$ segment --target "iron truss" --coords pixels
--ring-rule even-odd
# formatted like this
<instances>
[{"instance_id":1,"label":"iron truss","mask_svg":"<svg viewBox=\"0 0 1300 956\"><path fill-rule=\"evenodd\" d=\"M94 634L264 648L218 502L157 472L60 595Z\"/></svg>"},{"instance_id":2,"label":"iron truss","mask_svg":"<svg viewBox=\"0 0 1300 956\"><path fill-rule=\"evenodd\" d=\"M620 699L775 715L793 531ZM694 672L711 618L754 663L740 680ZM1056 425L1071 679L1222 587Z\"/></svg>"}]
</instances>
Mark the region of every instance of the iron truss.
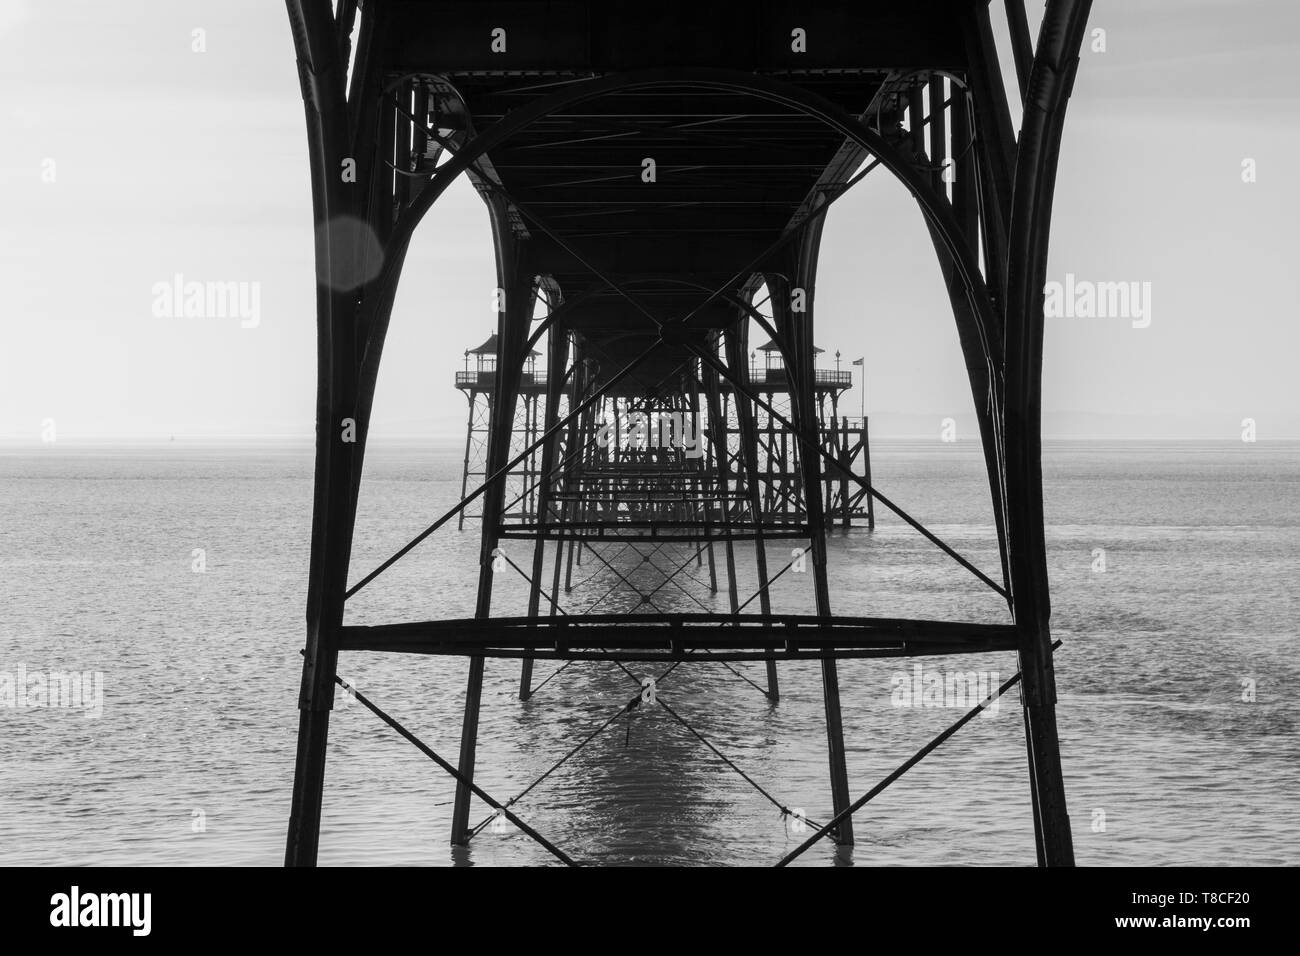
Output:
<instances>
[{"instance_id":1,"label":"iron truss","mask_svg":"<svg viewBox=\"0 0 1300 956\"><path fill-rule=\"evenodd\" d=\"M1011 686L1020 683L1039 864L1074 862L1058 744L1041 485L1042 300L1055 168L1090 0L1047 0L1038 41L1031 40L1022 0L1005 0L1024 122L1015 133L993 41L989 0L805 3L571 1L495 3L287 0L306 114L317 243L319 384L314 514L298 747L286 863L313 865L317 856L330 711L339 685L456 779L451 842L467 844L489 821L470 822L471 798L481 799L565 863L576 862L512 813L520 794L501 802L473 782L484 669L489 658L521 658L521 699L535 694L534 661L615 661L637 692L541 778L635 706L657 704L786 814L790 809L733 763L625 664L661 662L656 687L681 665L737 661L766 662L765 696L776 702L780 661L817 660L822 670L833 815L787 861L823 837L851 846L853 814ZM866 420L840 415L838 399L848 379L816 367L813 332L818 249L827 211L864 179L882 167L913 194L932 237L975 399L1001 564L987 571L942 540L872 484ZM369 419L387 326L412 234L459 175L472 180L492 219L499 311L490 364L456 376L470 403L461 500L372 570L354 576L350 558ZM1016 651L1018 673L864 796L850 799L837 668L839 659ZM881 505L1007 602L1005 624L871 618L834 611L827 568L827 528L874 521ZM340 651L465 656L469 664L460 754L448 761L336 675ZM480 537L478 595L472 618L348 625L345 602L433 535L465 528ZM815 596L810 614L775 613L770 586L805 560ZM777 366L752 367L751 324L768 335ZM759 585L742 598L736 565L742 553ZM524 585L522 606L502 612L505 582Z\"/></svg>"}]
</instances>

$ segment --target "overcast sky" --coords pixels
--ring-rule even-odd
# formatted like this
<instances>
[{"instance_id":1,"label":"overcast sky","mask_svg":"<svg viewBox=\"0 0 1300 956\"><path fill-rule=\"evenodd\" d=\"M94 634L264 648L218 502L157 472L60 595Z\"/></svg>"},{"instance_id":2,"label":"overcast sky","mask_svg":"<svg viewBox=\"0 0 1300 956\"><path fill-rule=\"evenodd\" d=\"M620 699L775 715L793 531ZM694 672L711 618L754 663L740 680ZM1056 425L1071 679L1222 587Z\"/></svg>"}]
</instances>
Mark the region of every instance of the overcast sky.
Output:
<instances>
[{"instance_id":1,"label":"overcast sky","mask_svg":"<svg viewBox=\"0 0 1300 956\"><path fill-rule=\"evenodd\" d=\"M312 436L314 411L315 333L310 199L303 118L284 4L272 0L129 0L0 0L0 288L0 439L39 442L43 421L54 419L60 439ZM1238 438L1243 418L1256 418L1260 438L1300 437L1295 216L1300 196L1292 164L1300 153L1300 111L1294 79L1300 52L1300 9L1291 0L1097 0L1090 28L1105 29L1106 52L1085 51L1066 129L1054 224L1050 279L1151 283L1150 325L1139 329L1127 318L1049 318L1045 367L1046 432L1051 436ZM817 339L829 355L867 356L867 403L876 435L936 434L943 417L972 422L970 395L933 250L914 202L881 171L844 199L828 217L818 282ZM480 199L461 182L431 212L413 244L395 309L375 411L376 437L463 435L465 401L451 386L464 348L479 344L493 328L491 235ZM261 291L259 322L155 316L155 284L185 280L257 282ZM1257 183L1242 182L1244 159L1257 161ZM206 53L190 50L196 27L206 32Z\"/></svg>"}]
</instances>

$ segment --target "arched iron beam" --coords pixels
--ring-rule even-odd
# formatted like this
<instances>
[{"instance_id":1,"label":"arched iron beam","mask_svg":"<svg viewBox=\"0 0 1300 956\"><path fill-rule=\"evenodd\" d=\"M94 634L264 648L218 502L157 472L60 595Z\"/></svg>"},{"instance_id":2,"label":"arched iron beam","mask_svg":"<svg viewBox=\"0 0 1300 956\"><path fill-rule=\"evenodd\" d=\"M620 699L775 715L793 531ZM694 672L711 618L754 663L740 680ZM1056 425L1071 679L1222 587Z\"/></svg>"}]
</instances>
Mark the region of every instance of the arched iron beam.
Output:
<instances>
[{"instance_id":1,"label":"arched iron beam","mask_svg":"<svg viewBox=\"0 0 1300 956\"><path fill-rule=\"evenodd\" d=\"M998 344L989 337L996 317L977 263L946 201L935 194L924 176L874 130L813 93L760 76L725 70L702 69L678 70L653 69L613 75L584 81L516 110L473 139L440 168L395 225L380 274L366 297L362 330L365 342L359 386L363 404L367 395L373 395L383 341L400 272L414 230L445 189L461 173L470 170L481 156L538 120L561 109L609 93L652 86L690 86L746 93L794 108L820 120L868 150L910 189L951 255L973 308L979 340L993 381L997 382L996 367L1001 365Z\"/></svg>"},{"instance_id":2,"label":"arched iron beam","mask_svg":"<svg viewBox=\"0 0 1300 956\"><path fill-rule=\"evenodd\" d=\"M1050 614L1043 509L1041 454L1041 409L1044 308L1042 292L1046 279L1049 232L1057 168L1066 107L1073 85L1092 0L1048 0L1028 83L1020 141L1017 151L1008 243L1006 350L1006 456L1012 599L1024 685L1022 699L1039 865L1074 865L1073 844L1065 797L1055 710L1055 683L1049 622Z\"/></svg>"},{"instance_id":3,"label":"arched iron beam","mask_svg":"<svg viewBox=\"0 0 1300 956\"><path fill-rule=\"evenodd\" d=\"M1001 346L991 336L998 323L976 258L945 199L935 193L926 174L916 171L908 160L869 126L818 95L795 86L755 74L719 69L694 68L685 70L653 69L614 74L578 82L511 112L466 143L437 172L395 224L382 272L372 285L377 296L365 324L367 361L384 332L404 258L415 228L454 179L472 168L479 158L549 114L603 95L655 86L686 86L752 95L796 109L819 120L872 153L909 189L951 254L971 301L985 358L994 367L1001 365Z\"/></svg>"},{"instance_id":4,"label":"arched iron beam","mask_svg":"<svg viewBox=\"0 0 1300 956\"><path fill-rule=\"evenodd\" d=\"M1046 281L1050 220L1066 103L1071 92L1091 0L1051 0L1045 15L1029 86L1015 176L1009 265L1006 381L1008 473L1017 477L1017 494L1030 507L1013 518L1012 537L1022 545L1013 560L1013 588L1031 592L1016 597L1022 615L1028 611L1045 621L1051 609L1048 604L1041 485L1041 397L1044 314L1042 290ZM1042 607L1030 605L1036 595L1042 596Z\"/></svg>"},{"instance_id":5,"label":"arched iron beam","mask_svg":"<svg viewBox=\"0 0 1300 956\"><path fill-rule=\"evenodd\" d=\"M1009 31L1020 95L1023 102L1028 90L1028 84L1034 56L1034 49L1030 34L1024 0L1005 0L1005 5Z\"/></svg>"},{"instance_id":6,"label":"arched iron beam","mask_svg":"<svg viewBox=\"0 0 1300 956\"><path fill-rule=\"evenodd\" d=\"M838 130L854 139L866 150L874 154L878 163L884 164L895 171L906 170L910 180L906 183L921 204L924 212L928 204L922 200L923 196L931 201L929 205L940 214L948 217L950 227L956 225L956 220L946 201L946 196L934 195L932 188L925 178L924 171L917 170L914 158L895 150L891 162L886 162L887 157L880 154L893 148L878 133L867 125L844 113L831 104L821 101L809 106L796 106L806 113L829 123L828 118L815 110L826 110L835 113L837 121L857 127L859 131L874 137L876 141L874 145L866 143L859 137L852 137L852 130ZM999 398L996 392L996 385L1000 380L997 367L1000 359L994 350L1000 350L1001 324L986 291L981 296L967 285L964 287L974 315L975 330L981 346L981 357L989 369L988 380L994 384L994 408L998 408ZM520 204L516 203L524 217L534 220L535 224L555 240L584 266L599 275L582 257L553 235L547 226ZM963 283L971 275L979 275L976 268L962 269L963 265L970 266L969 262L963 263L960 257L950 252L957 268L962 273ZM639 307L638 303L609 278L601 276L614 290ZM930 225L932 233L940 234L935 244L944 243L943 230L939 224L932 221ZM498 184L488 182L484 185L500 193L512 202L513 198ZM467 167L471 172L475 170L482 153L468 157ZM962 347L966 348L964 321L965 316L959 314L954 317L962 328ZM714 299L716 292L701 306L682 320L686 323L701 309ZM779 101L772 92L752 91L754 95ZM812 223L814 217L811 218L790 233L795 236ZM807 92L795 87L789 87L789 92L803 96ZM974 255L964 240L961 244L972 261ZM733 76L730 71L699 71L709 74L721 73ZM824 214L830 203L822 203L819 211ZM644 72L660 75L666 71L657 70ZM638 74L628 73L615 77L634 77ZM781 348L789 366L788 350ZM582 97L602 95L598 92L590 92ZM647 316L658 324L657 318L646 311ZM821 99L808 93L806 97L815 100ZM648 81L652 85L669 81ZM862 177L860 172L849 184ZM775 247L764 259L776 253ZM980 310L981 301L986 306L985 310ZM973 356L967 355L968 366ZM472 148L477 138L468 145ZM785 246L784 240L777 246ZM573 101L579 101L578 97L573 97ZM449 149L453 144L447 143Z\"/></svg>"},{"instance_id":7,"label":"arched iron beam","mask_svg":"<svg viewBox=\"0 0 1300 956\"><path fill-rule=\"evenodd\" d=\"M442 166L395 226L379 284L378 308L363 325L367 338L363 372L364 394L373 394L383 339L402 262L413 231L451 181L462 172L474 169L480 157L533 123L558 110L609 93L652 86L684 85L746 93L797 109L820 120L864 148L910 189L938 240L947 251L970 304L975 334L988 372L994 421L1001 418L1001 389L1003 357L1000 322L972 250L945 196L937 195L929 178L876 131L822 98L803 89L755 75L726 70L694 69L681 71L656 69L630 72L583 81L512 112L469 141ZM788 360L788 354L779 337L772 336ZM962 323L963 315L955 314L955 321ZM717 291L699 309L717 296Z\"/></svg>"},{"instance_id":8,"label":"arched iron beam","mask_svg":"<svg viewBox=\"0 0 1300 956\"><path fill-rule=\"evenodd\" d=\"M749 94L794 108L818 119L869 151L909 189L949 253L972 307L978 339L996 389L1003 361L1000 343L991 338L991 330L997 327L996 315L973 250L969 246L947 200L935 192L927 175L916 170L908 159L872 129L814 93L761 76L733 71L701 68L685 70L655 69L617 74L580 82L511 112L465 144L435 174L394 226L381 274L372 285L374 292L366 321L362 322L366 343L362 372L362 394L372 394L378 369L378 360L405 254L415 228L454 179L474 167L478 159L530 125L559 110L610 93L656 86L688 86Z\"/></svg>"},{"instance_id":9,"label":"arched iron beam","mask_svg":"<svg viewBox=\"0 0 1300 956\"><path fill-rule=\"evenodd\" d=\"M353 252L334 224L342 217L355 214L359 197L345 188L334 171L339 153L348 146L349 122L335 23L329 4L316 0L287 0L287 10L294 42L306 122L315 239L317 335L316 443L312 526L306 616L307 629L299 701L300 717L290 820L286 840L285 865L314 865L317 857L329 722L333 699L346 578L355 514L352 474L357 470L359 443L339 441L340 419L350 414L356 403L356 331L352 294L338 289L333 277L340 275Z\"/></svg>"}]
</instances>

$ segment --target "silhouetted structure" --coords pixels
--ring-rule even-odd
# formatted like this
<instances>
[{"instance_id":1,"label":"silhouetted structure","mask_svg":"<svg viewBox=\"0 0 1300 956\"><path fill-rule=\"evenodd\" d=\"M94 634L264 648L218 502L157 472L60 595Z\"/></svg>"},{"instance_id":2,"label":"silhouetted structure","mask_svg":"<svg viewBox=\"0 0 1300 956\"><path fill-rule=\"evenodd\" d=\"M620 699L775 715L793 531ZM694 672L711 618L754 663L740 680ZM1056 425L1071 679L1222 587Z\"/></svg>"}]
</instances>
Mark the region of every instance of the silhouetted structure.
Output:
<instances>
[{"instance_id":1,"label":"silhouetted structure","mask_svg":"<svg viewBox=\"0 0 1300 956\"><path fill-rule=\"evenodd\" d=\"M320 375L315 505L299 745L286 862L316 861L329 718L340 650L466 655L470 666L461 750L455 767L366 702L458 780L452 842L468 842L471 794L501 806L472 781L485 660L509 656L524 660L521 696L529 696L533 659L766 661L772 699L781 659L821 660L834 820L817 834L852 844L851 814L877 791L850 803L836 666L838 658L1018 651L1039 863L1058 866L1074 860L1058 750L1040 476L1042 301L1055 163L1090 0L1047 0L1037 45L1031 43L1022 0L1005 2L1025 119L1015 134L992 38L988 0L922 0L804 4L780 2L383 2L288 0L306 108L317 240ZM864 177L881 166L911 190L928 225L949 294L979 420L1002 561L996 580L956 553L850 468L867 423L852 427L834 411L843 380L814 366L816 260L826 211ZM463 502L350 588L346 582L367 426L394 293L412 233L455 177L469 175L491 215L498 273L498 329L459 384L483 410L466 439L481 431L484 464L467 475ZM826 526L859 510L865 496L891 509L1008 602L1011 624L848 617L833 610L826 571ZM637 597L632 614L564 613L558 582L577 551L614 565L599 548L609 541L632 547L672 545L733 563L733 543L752 541L762 588L742 605L730 574L730 613L665 613L624 574L620 584ZM476 501L482 512L478 602L471 620L344 625L345 600ZM776 616L768 604L766 541L804 543L815 586L814 613ZM503 541L531 541L531 560L508 563L530 583L527 609L494 617L494 575L504 567ZM761 380L747 360L751 321L770 338ZM505 809L503 813L563 861L570 858ZM530 367L533 346L545 349L545 375Z\"/></svg>"}]
</instances>

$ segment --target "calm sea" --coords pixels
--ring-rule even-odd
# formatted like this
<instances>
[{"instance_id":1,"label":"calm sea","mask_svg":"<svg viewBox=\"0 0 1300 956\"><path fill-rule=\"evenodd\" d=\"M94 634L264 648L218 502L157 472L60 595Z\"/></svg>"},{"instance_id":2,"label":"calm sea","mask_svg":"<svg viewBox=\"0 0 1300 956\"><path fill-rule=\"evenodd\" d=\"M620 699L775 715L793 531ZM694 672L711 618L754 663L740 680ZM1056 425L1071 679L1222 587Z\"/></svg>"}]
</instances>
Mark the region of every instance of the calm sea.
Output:
<instances>
[{"instance_id":1,"label":"calm sea","mask_svg":"<svg viewBox=\"0 0 1300 956\"><path fill-rule=\"evenodd\" d=\"M293 770L311 499L309 447L184 447L179 442L161 448L0 451L0 673L102 672L102 717L70 708L0 707L0 858L7 864L280 864ZM1300 443L1049 443L1045 479L1063 756L1078 862L1085 864L1294 864L1300 861L1300 757L1296 754L1300 556ZM660 708L641 708L593 740L517 805L527 821L577 859L595 863L770 864L803 839L789 820ZM1022 725L1014 691L993 715L977 719L857 815L854 861L861 864L1033 864L1034 852ZM485 829L465 851L447 846L453 781L353 700L338 708L332 725L320 861L330 864L534 864L552 859L515 828ZM658 688L661 697L775 798L819 821L830 815L820 675L816 664L782 665L779 706L720 664L682 665ZM479 783L501 799L518 793L624 704L637 689L613 664L573 663L526 703L517 701L518 662L488 661L479 749ZM833 600L837 612L1006 621L1005 605L968 573L883 510L876 530L839 533L829 542ZM873 459L877 487L990 573L998 566L980 456L973 445L878 443ZM371 450L351 575L354 581L434 519L459 496L458 448ZM840 669L852 792L863 793L963 712L958 708L894 706L894 677L912 663L848 661ZM478 526L440 532L350 602L350 621L369 622L467 616L474 602ZM456 759L466 667L465 661L344 654L341 673L441 754ZM663 609L727 608L725 593L709 593L707 568L691 564L654 597ZM574 573L573 607L587 607L617 578L589 557ZM1014 673L1014 655L925 659L929 669ZM812 576L786 573L772 591L776 610L807 610ZM690 556L667 548L636 573L653 587ZM520 606L527 586L510 571L495 606L504 613ZM736 551L742 601L757 588L749 550ZM827 866L835 853L823 844L800 862ZM526 568L531 550L514 541L504 551ZM771 546L773 570L788 561L788 547ZM736 664L739 674L761 681L761 665ZM557 665L538 664L539 682Z\"/></svg>"}]
</instances>

